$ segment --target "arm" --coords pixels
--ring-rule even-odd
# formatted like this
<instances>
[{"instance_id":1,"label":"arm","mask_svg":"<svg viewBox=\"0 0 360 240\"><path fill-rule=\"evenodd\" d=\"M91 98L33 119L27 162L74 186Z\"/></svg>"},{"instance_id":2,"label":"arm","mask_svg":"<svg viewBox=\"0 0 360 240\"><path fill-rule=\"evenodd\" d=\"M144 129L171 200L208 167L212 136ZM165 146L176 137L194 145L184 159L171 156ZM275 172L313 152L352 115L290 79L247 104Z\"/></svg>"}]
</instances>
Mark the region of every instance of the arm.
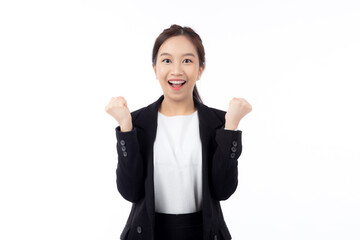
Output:
<instances>
[{"instance_id":1,"label":"arm","mask_svg":"<svg viewBox=\"0 0 360 240\"><path fill-rule=\"evenodd\" d=\"M142 198L144 194L144 178L143 161L140 152L136 129L133 126L133 118L127 106L127 103L124 97L119 96L117 97L112 97L110 101L105 108L105 111L117 120L119 126L115 128L117 141L118 165L117 163L116 176L117 188L121 195L128 201L135 202Z\"/></svg>"},{"instance_id":2,"label":"arm","mask_svg":"<svg viewBox=\"0 0 360 240\"><path fill-rule=\"evenodd\" d=\"M252 110L252 106L243 98L233 98L229 104L229 108L225 115L225 128L216 129L215 141L217 146L212 161L212 167L211 172L213 191L214 198L221 200L225 200L231 196L236 190L238 183L238 159L242 151L242 144L241 140L242 132L238 130L234 131L238 126L241 119Z\"/></svg>"},{"instance_id":3,"label":"arm","mask_svg":"<svg viewBox=\"0 0 360 240\"><path fill-rule=\"evenodd\" d=\"M118 161L116 172L116 178L117 186L118 190L123 197L127 200L134 203L141 199L145 195L144 182L144 168L143 159L140 152L136 129L137 128L132 128L132 130L122 132L119 125L115 130L116 130Z\"/></svg>"},{"instance_id":4,"label":"arm","mask_svg":"<svg viewBox=\"0 0 360 240\"><path fill-rule=\"evenodd\" d=\"M238 183L238 163L237 159L238 159L242 151L242 145L241 138L242 132L240 131L226 130L222 128L216 130L215 140L217 145L212 161L211 171L212 193L214 198L218 200L225 200L229 198L235 191L237 187Z\"/></svg>"}]
</instances>

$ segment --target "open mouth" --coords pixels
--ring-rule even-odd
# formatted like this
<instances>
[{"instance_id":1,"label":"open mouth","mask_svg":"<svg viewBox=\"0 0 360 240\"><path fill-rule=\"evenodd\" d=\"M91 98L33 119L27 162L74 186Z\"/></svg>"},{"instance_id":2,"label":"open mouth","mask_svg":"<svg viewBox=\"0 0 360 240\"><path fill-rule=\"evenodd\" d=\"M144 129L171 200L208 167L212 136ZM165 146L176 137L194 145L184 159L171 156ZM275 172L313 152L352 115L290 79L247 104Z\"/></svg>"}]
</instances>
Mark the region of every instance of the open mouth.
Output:
<instances>
[{"instance_id":1,"label":"open mouth","mask_svg":"<svg viewBox=\"0 0 360 240\"><path fill-rule=\"evenodd\" d=\"M172 88L179 89L187 82L183 80L169 80L168 82Z\"/></svg>"}]
</instances>

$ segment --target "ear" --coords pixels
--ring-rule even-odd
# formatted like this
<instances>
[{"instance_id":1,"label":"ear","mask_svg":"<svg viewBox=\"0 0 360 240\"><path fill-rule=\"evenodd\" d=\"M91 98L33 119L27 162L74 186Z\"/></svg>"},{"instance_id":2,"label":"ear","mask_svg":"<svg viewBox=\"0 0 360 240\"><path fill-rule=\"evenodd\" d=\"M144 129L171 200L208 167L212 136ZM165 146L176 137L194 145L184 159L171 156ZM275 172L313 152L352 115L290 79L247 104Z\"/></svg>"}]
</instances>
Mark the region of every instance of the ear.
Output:
<instances>
[{"instance_id":1,"label":"ear","mask_svg":"<svg viewBox=\"0 0 360 240\"><path fill-rule=\"evenodd\" d=\"M153 63L152 66L155 74L155 78L157 81L156 71L156 67Z\"/></svg>"},{"instance_id":2,"label":"ear","mask_svg":"<svg viewBox=\"0 0 360 240\"><path fill-rule=\"evenodd\" d=\"M196 80L200 80L201 77L205 67L205 65L203 65L203 66L199 68L198 79Z\"/></svg>"}]
</instances>

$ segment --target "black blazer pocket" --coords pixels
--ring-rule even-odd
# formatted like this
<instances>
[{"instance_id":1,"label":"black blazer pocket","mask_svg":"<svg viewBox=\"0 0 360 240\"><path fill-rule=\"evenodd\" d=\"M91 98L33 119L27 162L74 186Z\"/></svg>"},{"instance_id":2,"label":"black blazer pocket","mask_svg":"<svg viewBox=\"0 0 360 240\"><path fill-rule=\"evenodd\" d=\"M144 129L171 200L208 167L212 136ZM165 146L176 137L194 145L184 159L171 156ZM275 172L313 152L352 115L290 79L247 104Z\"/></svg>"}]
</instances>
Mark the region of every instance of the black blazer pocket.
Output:
<instances>
[{"instance_id":1,"label":"black blazer pocket","mask_svg":"<svg viewBox=\"0 0 360 240\"><path fill-rule=\"evenodd\" d=\"M130 225L126 224L126 225L123 230L120 236L120 240L125 240L127 239L130 228Z\"/></svg>"}]
</instances>

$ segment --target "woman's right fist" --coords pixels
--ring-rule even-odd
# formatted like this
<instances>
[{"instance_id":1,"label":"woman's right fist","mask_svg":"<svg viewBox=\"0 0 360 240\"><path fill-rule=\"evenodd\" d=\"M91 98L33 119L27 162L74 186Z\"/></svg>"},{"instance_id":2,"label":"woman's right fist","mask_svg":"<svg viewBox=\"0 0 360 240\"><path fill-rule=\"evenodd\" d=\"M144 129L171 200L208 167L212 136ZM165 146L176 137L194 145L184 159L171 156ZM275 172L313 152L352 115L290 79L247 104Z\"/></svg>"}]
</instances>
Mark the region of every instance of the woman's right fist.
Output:
<instances>
[{"instance_id":1,"label":"woman's right fist","mask_svg":"<svg viewBox=\"0 0 360 240\"><path fill-rule=\"evenodd\" d=\"M105 111L113 117L114 117L117 122L118 122L121 129L121 131L131 131L132 129L132 123L131 114L127 106L127 103L124 97L120 96L118 97L112 97L110 101L105 108Z\"/></svg>"}]
</instances>

